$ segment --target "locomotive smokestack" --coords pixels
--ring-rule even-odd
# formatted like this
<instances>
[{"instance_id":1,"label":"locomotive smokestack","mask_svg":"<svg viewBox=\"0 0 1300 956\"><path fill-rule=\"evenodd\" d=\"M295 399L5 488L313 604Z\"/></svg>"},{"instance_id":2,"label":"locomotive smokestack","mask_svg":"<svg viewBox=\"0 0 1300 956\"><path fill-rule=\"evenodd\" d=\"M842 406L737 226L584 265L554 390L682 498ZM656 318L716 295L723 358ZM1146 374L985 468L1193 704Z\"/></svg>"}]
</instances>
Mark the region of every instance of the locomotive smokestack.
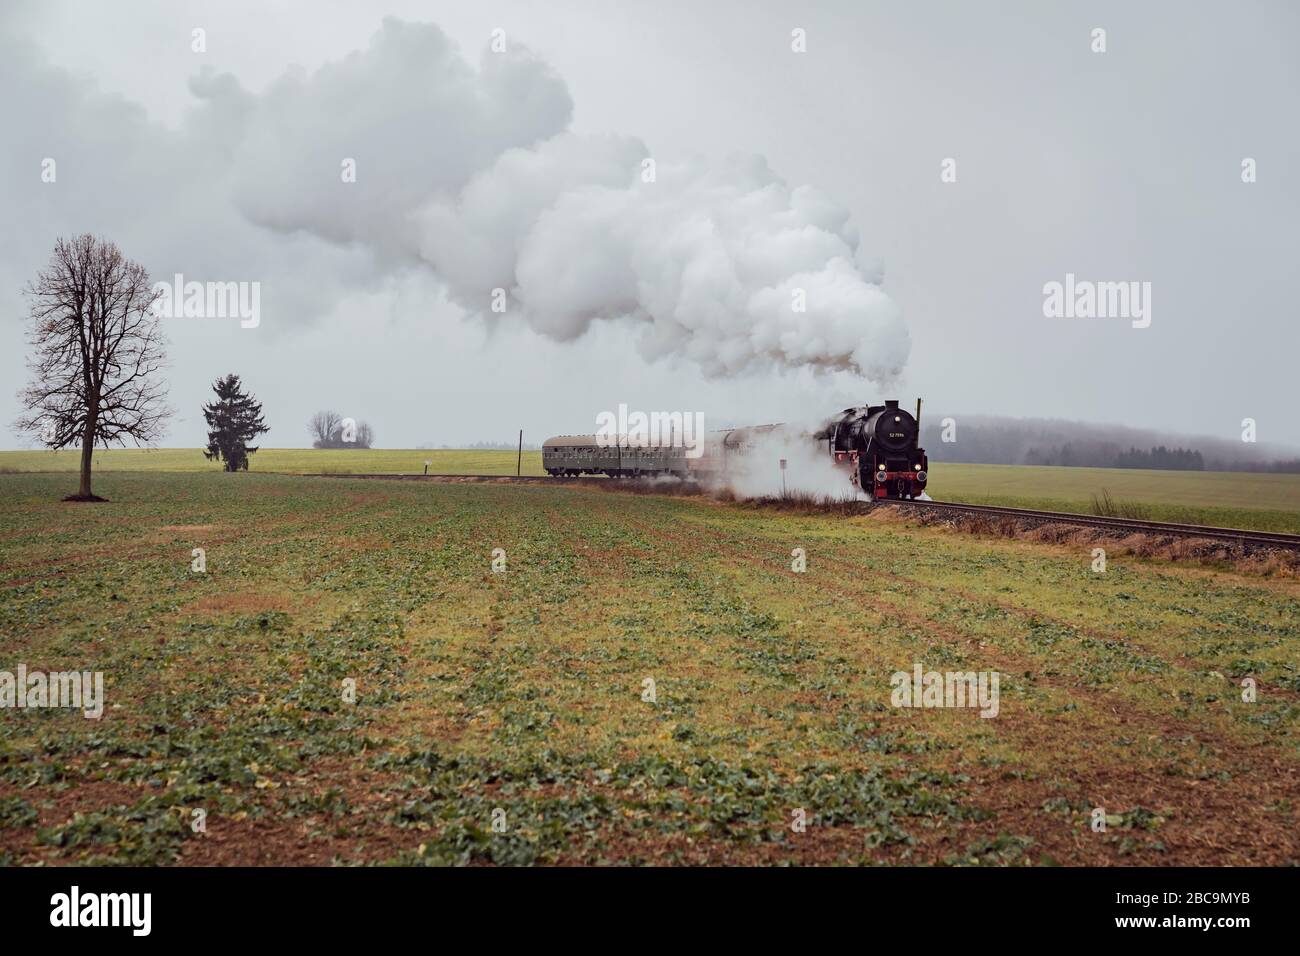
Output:
<instances>
[{"instance_id":1,"label":"locomotive smokestack","mask_svg":"<svg viewBox=\"0 0 1300 956\"><path fill-rule=\"evenodd\" d=\"M918 397L917 401L915 418L917 429L918 440L919 442L920 430L922 400Z\"/></svg>"}]
</instances>

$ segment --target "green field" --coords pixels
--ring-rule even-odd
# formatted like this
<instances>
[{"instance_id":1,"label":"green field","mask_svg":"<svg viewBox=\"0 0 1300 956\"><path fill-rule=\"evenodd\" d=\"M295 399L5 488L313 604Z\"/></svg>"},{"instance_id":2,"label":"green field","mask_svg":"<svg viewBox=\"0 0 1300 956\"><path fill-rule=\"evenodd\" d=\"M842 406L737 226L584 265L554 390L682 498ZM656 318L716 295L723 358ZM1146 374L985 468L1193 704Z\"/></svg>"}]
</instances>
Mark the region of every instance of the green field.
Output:
<instances>
[{"instance_id":1,"label":"green field","mask_svg":"<svg viewBox=\"0 0 1300 956\"><path fill-rule=\"evenodd\" d=\"M1300 533L1300 475L1260 474L934 463L929 491L935 499L1090 514L1093 496L1106 491L1119 503L1139 506L1143 517L1156 520ZM514 475L516 470L517 453L506 451L434 450L331 450L262 448L252 459L253 471L293 473L421 473L429 460L431 473ZM110 449L95 452L96 471L219 471L221 466L207 461L198 449ZM75 471L79 466L79 452L0 451L0 472ZM523 452L522 475L543 475L540 451Z\"/></svg>"},{"instance_id":2,"label":"green field","mask_svg":"<svg viewBox=\"0 0 1300 956\"><path fill-rule=\"evenodd\" d=\"M515 475L518 456L516 452L496 450L344 449L282 449L262 448L251 457L250 470L256 471L300 474L309 473L395 473L418 474L424 471L424 462L430 461L429 473ZM96 449L94 460L95 471L221 472L221 463L209 462L199 449L127 449ZM0 451L0 473L15 472L77 471L80 466L80 452L66 449L58 451ZM522 475L543 475L540 451L525 450L522 455Z\"/></svg>"},{"instance_id":3,"label":"green field","mask_svg":"<svg viewBox=\"0 0 1300 956\"><path fill-rule=\"evenodd\" d=\"M0 475L0 669L102 671L107 691L102 719L54 709L0 710L0 862L14 864L649 863L1206 864L1300 864L1300 581L1112 556L1105 573L1092 573L1090 549L957 534L910 525L886 512L848 518L574 486L347 481L258 474L103 472L96 486L111 504L63 504L67 475ZM893 707L890 674L923 668L1000 674L998 715L983 720L974 709ZM206 572L191 571L192 548L206 549ZM791 570L792 549L806 550L806 574ZM1258 700L1242 701L1243 678L1258 681ZM1089 827L1094 809L1103 808L1106 832ZM504 573L490 567L495 548L505 550Z\"/></svg>"},{"instance_id":4,"label":"green field","mask_svg":"<svg viewBox=\"0 0 1300 956\"><path fill-rule=\"evenodd\" d=\"M935 499L1036 509L1089 513L1092 509L1092 497L1106 491L1118 502L1139 505L1146 519L1300 533L1300 475L1027 466L1017 466L935 463L929 490Z\"/></svg>"}]
</instances>

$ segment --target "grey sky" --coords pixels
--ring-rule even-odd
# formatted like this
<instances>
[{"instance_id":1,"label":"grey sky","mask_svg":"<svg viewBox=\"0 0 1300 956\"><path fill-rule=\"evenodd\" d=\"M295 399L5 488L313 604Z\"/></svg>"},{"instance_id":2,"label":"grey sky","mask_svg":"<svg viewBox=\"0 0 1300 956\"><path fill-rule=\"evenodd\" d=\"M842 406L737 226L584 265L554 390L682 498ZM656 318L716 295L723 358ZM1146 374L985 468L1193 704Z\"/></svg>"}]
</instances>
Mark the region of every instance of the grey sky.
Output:
<instances>
[{"instance_id":1,"label":"grey sky","mask_svg":"<svg viewBox=\"0 0 1300 956\"><path fill-rule=\"evenodd\" d=\"M277 160L293 153L294 117L264 123L258 146L266 165L224 166L223 109L238 110L240 95L217 92L200 111L190 85L202 66L233 75L244 93L260 95L296 64L311 72L368 46L385 14L439 25L474 65L496 27L550 65L572 102L572 132L636 137L660 163L759 154L790 187L811 184L849 211L860 235L859 260L883 260L883 288L899 306L911 338L910 357L891 393L951 411L1110 421L1234 437L1244 416L1258 419L1260 439L1297 445L1296 221L1300 221L1300 9L1289 3L676 3L275 3L42 3L10 3L0 15L0 130L0 310L0 418L4 447L21 447L8 428L25 374L21 286L43 264L58 233L100 230L161 277L259 280L266 291L259 329L213 319L169 320L172 445L201 445L200 405L217 375L237 371L266 404L270 447L307 444L306 418L322 406L372 422L381 446L463 442L588 430L601 409L702 409L712 425L806 418L881 396L879 388L844 372L761 373L706 380L690 359L644 360L626 327L603 322L579 340L561 345L510 319L491 327L464 314L429 267L377 265L375 248L333 244L306 230L277 231L264 221L297 183ZM1070 273L1087 280L1151 282L1152 326L1135 330L1126 319L1045 319L1041 287ZM517 122L543 121L551 101L523 108ZM41 183L41 158L58 159L58 182ZM1241 182L1242 158L1258 161L1258 183ZM192 28L207 30L207 53L191 52ZM793 28L807 30L807 53L790 51ZM1090 51L1092 28L1107 30L1105 54ZM957 182L940 182L940 163L956 158ZM458 135L451 129L422 131L438 141Z\"/></svg>"}]
</instances>

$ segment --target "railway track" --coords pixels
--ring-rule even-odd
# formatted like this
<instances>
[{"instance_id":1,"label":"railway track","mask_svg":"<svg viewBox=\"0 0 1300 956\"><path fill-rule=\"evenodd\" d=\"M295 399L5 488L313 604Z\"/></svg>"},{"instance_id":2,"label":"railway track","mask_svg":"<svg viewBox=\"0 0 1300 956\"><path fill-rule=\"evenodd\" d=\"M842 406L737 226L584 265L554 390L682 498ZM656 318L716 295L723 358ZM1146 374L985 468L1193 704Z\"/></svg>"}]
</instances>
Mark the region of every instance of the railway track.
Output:
<instances>
[{"instance_id":1,"label":"railway track","mask_svg":"<svg viewBox=\"0 0 1300 956\"><path fill-rule=\"evenodd\" d=\"M888 506L947 513L1003 517L1033 524L1067 524L1126 533L1142 533L1218 541L1246 548L1271 548L1300 551L1300 535L1284 533L1149 521L1144 520L938 501L890 500ZM400 474L318 473L302 477L421 481L505 483L550 483L583 484L619 482L603 476L558 478L546 476L473 475L457 474ZM878 506L875 502L863 502L863 511Z\"/></svg>"},{"instance_id":2,"label":"railway track","mask_svg":"<svg viewBox=\"0 0 1300 956\"><path fill-rule=\"evenodd\" d=\"M409 473L302 473L299 477L356 479L452 482L477 483L580 483L608 482L612 479L601 476L571 477L558 478L544 475L540 476L487 475L483 474Z\"/></svg>"},{"instance_id":3,"label":"railway track","mask_svg":"<svg viewBox=\"0 0 1300 956\"><path fill-rule=\"evenodd\" d=\"M903 500L889 502L900 507L951 513L961 513L1005 517L1038 524L1058 523L1130 533L1134 532L1213 540L1254 548L1266 547L1300 551L1300 535L1273 532L1160 522L1132 519L948 502Z\"/></svg>"}]
</instances>

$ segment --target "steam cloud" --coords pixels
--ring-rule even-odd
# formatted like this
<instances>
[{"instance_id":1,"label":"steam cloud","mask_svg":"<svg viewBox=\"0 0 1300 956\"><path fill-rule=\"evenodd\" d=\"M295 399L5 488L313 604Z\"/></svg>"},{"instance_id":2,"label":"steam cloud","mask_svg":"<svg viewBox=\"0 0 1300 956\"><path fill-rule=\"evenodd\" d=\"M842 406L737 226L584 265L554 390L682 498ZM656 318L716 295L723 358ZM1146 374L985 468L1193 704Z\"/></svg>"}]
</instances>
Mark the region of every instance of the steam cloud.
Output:
<instances>
[{"instance_id":1,"label":"steam cloud","mask_svg":"<svg viewBox=\"0 0 1300 956\"><path fill-rule=\"evenodd\" d=\"M804 494L827 500L870 500L853 486L848 472L837 467L827 452L825 444L810 437L818 425L785 425L756 436L743 453L735 455L730 459L724 485L739 498L777 497L783 493ZM779 469L779 463L783 458L788 465L784 472Z\"/></svg>"},{"instance_id":2,"label":"steam cloud","mask_svg":"<svg viewBox=\"0 0 1300 956\"><path fill-rule=\"evenodd\" d=\"M485 52L476 70L436 26L387 19L366 49L310 74L288 72L259 95L244 90L231 75L202 74L191 86L203 102L197 121L211 133L213 149L229 155L234 202L246 218L278 233L309 233L334 243L369 248L384 269L395 271L422 263L437 271L453 299L473 313L489 316L494 288L507 290L509 313L520 314L534 330L561 342L576 339L599 320L622 320L637 326L639 348L646 357L679 356L694 361L711 377L764 368L852 371L885 382L904 366L911 342L897 306L879 287L880 275L858 260L858 236L845 210L808 185L791 189L759 157L733 158L719 165L656 158L654 182L644 182L642 161L652 157L639 139L620 136L579 136L567 131L573 105L564 83L549 66L512 41L506 53ZM356 160L357 182L340 185L340 160ZM807 311L794 310L796 290L803 290Z\"/></svg>"}]
</instances>

